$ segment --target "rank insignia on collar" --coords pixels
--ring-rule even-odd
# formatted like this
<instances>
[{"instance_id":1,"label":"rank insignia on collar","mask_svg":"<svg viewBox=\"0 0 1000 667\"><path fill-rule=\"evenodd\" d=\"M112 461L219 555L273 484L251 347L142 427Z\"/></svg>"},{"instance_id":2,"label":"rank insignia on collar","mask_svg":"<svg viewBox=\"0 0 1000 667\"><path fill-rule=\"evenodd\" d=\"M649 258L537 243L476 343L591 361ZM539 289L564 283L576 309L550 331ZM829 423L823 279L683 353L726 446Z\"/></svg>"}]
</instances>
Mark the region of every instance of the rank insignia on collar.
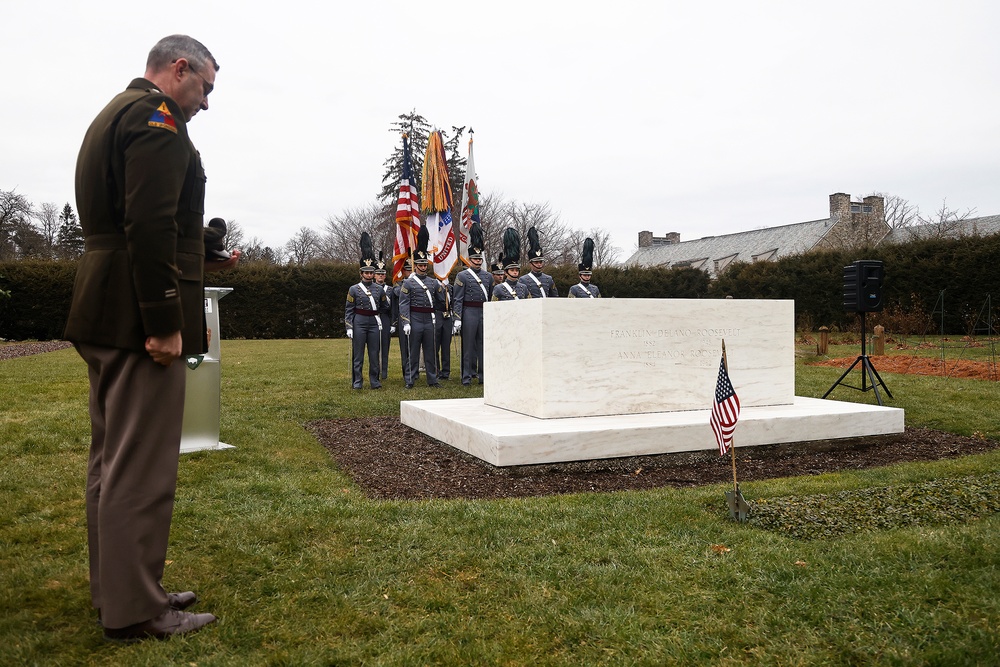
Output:
<instances>
[{"instance_id":1,"label":"rank insignia on collar","mask_svg":"<svg viewBox=\"0 0 1000 667\"><path fill-rule=\"evenodd\" d=\"M153 113L148 122L149 127L157 127L166 129L176 134L177 130L176 123L165 102L161 102L160 106Z\"/></svg>"}]
</instances>

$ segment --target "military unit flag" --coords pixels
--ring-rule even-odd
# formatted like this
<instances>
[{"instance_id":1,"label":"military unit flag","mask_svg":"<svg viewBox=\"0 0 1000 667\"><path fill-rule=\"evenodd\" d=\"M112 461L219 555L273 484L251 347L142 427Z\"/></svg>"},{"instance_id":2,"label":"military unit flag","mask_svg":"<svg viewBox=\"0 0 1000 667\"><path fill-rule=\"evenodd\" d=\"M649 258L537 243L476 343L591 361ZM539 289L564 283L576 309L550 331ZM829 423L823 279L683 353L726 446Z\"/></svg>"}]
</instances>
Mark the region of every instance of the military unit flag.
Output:
<instances>
[{"instance_id":1,"label":"military unit flag","mask_svg":"<svg viewBox=\"0 0 1000 667\"><path fill-rule=\"evenodd\" d=\"M463 189L461 212L461 224L459 228L459 257L465 266L470 266L469 255L469 231L474 223L481 223L479 207L479 194L473 157L473 146L472 129L470 133L465 183Z\"/></svg>"},{"instance_id":2,"label":"military unit flag","mask_svg":"<svg viewBox=\"0 0 1000 667\"><path fill-rule=\"evenodd\" d=\"M409 256L416 244L415 240L420 226L420 203L418 194L413 181L410 151L407 134L403 133L403 165L395 218L396 222L396 231L393 255L393 281L395 282L402 278L402 270L404 262Z\"/></svg>"},{"instance_id":3,"label":"military unit flag","mask_svg":"<svg viewBox=\"0 0 1000 667\"><path fill-rule=\"evenodd\" d=\"M710 423L719 447L720 456L724 456L732 446L733 433L740 413L740 403L729 377L727 368L725 348L723 346L723 351L711 414Z\"/></svg>"}]
</instances>

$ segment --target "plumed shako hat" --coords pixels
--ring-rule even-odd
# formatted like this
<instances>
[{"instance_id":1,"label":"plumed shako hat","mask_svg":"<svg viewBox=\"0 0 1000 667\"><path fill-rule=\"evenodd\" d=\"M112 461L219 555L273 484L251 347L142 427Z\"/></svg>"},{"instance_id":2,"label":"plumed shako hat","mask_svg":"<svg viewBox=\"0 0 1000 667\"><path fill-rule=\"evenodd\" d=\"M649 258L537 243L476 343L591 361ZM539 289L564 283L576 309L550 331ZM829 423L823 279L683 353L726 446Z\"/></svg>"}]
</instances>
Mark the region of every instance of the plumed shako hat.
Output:
<instances>
[{"instance_id":1,"label":"plumed shako hat","mask_svg":"<svg viewBox=\"0 0 1000 667\"><path fill-rule=\"evenodd\" d=\"M584 274L589 274L592 272L594 243L592 239L588 237L585 239L582 252L581 261L579 265L579 273Z\"/></svg>"},{"instance_id":2,"label":"plumed shako hat","mask_svg":"<svg viewBox=\"0 0 1000 667\"><path fill-rule=\"evenodd\" d=\"M429 233L426 226L421 226L417 235L417 247L413 255L413 261L417 264L426 264L430 262L430 257L428 249Z\"/></svg>"},{"instance_id":3,"label":"plumed shako hat","mask_svg":"<svg viewBox=\"0 0 1000 667\"><path fill-rule=\"evenodd\" d=\"M512 228L507 228L504 233L503 240L504 249L503 258L504 269L516 268L520 268L520 238L516 229Z\"/></svg>"},{"instance_id":4,"label":"plumed shako hat","mask_svg":"<svg viewBox=\"0 0 1000 667\"><path fill-rule=\"evenodd\" d=\"M529 262L535 260L544 260L544 256L542 248L539 241L538 233L535 227L531 226L527 232L529 245L528 260Z\"/></svg>"},{"instance_id":5,"label":"plumed shako hat","mask_svg":"<svg viewBox=\"0 0 1000 667\"><path fill-rule=\"evenodd\" d=\"M360 266L360 271L375 271L376 267L376 261L371 238L368 232L362 232L359 243L361 251Z\"/></svg>"},{"instance_id":6,"label":"plumed shako hat","mask_svg":"<svg viewBox=\"0 0 1000 667\"><path fill-rule=\"evenodd\" d=\"M484 248L483 233L480 223L474 222L469 231L469 241L468 254L469 258L483 258Z\"/></svg>"}]
</instances>

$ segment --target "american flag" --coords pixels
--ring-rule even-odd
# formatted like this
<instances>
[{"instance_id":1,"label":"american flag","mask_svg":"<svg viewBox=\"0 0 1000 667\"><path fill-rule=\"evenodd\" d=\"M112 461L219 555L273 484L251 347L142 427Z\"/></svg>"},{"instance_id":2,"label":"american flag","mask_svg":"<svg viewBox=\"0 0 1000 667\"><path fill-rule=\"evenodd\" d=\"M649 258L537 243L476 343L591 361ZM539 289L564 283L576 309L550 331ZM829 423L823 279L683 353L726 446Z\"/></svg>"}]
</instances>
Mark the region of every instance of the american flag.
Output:
<instances>
[{"instance_id":1,"label":"american flag","mask_svg":"<svg viewBox=\"0 0 1000 667\"><path fill-rule=\"evenodd\" d=\"M413 182L410 152L407 135L403 133L403 166L395 218L396 222L396 234L394 244L393 267L393 278L394 282L402 278L402 268L405 260L409 257L411 249L414 248L416 235L420 227L420 208L419 197Z\"/></svg>"},{"instance_id":2,"label":"american flag","mask_svg":"<svg viewBox=\"0 0 1000 667\"><path fill-rule=\"evenodd\" d=\"M723 355L719 371L710 421L714 433L719 447L720 456L724 456L729 450L732 445L733 434L740 412L740 403L728 374L726 362L725 349Z\"/></svg>"}]
</instances>

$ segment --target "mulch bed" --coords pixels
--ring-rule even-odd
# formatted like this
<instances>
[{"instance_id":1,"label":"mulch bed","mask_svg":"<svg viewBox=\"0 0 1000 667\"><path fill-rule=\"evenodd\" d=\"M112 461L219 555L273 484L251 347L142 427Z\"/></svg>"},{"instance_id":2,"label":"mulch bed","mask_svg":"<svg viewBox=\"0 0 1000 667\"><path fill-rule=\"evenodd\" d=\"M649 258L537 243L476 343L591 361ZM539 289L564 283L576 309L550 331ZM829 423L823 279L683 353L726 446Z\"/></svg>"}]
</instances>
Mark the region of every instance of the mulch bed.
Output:
<instances>
[{"instance_id":1,"label":"mulch bed","mask_svg":"<svg viewBox=\"0 0 1000 667\"><path fill-rule=\"evenodd\" d=\"M887 373L911 374L995 381L999 379L997 365L991 362L956 359L944 359L901 354L892 356L868 356L878 374ZM856 357L827 359L811 365L826 366L847 369L855 361ZM856 367L854 372L859 373Z\"/></svg>"},{"instance_id":2,"label":"mulch bed","mask_svg":"<svg viewBox=\"0 0 1000 667\"><path fill-rule=\"evenodd\" d=\"M43 353L71 347L73 345L66 341L46 341L42 342L12 343L4 343L0 342L0 360L9 359Z\"/></svg>"},{"instance_id":3,"label":"mulch bed","mask_svg":"<svg viewBox=\"0 0 1000 667\"><path fill-rule=\"evenodd\" d=\"M665 487L689 487L728 482L732 479L731 460L713 451L707 451L499 468L403 425L394 417L318 420L308 425L342 470L349 474L367 496L379 499L489 499L586 492L607 492ZM829 441L761 446L736 450L740 482L885 466L906 461L930 461L984 452L1000 447L999 441L959 436L930 429L909 428L899 435Z\"/></svg>"}]
</instances>

